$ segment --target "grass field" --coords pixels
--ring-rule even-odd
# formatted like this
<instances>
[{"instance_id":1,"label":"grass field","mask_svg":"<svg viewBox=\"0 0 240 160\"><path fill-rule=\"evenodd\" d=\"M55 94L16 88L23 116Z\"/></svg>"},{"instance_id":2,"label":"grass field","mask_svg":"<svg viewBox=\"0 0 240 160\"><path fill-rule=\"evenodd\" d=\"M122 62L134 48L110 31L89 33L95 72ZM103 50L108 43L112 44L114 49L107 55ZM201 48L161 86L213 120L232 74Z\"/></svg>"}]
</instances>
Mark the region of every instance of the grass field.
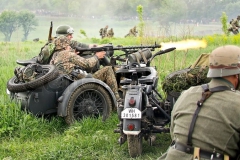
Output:
<instances>
[{"instance_id":1,"label":"grass field","mask_svg":"<svg viewBox=\"0 0 240 160\"><path fill-rule=\"evenodd\" d=\"M120 146L117 142L119 135L113 132L118 122L117 114L113 112L110 118L104 123L99 119L93 119L87 118L71 126L67 126L62 118L55 116L49 118L35 117L20 110L18 105L12 102L6 93L6 83L13 75L14 68L18 65L14 62L18 59L29 59L39 54L40 49L45 43L48 33L48 22L51 19L45 19L46 24L41 29L37 29L39 35L43 36L39 42L28 41L26 42L0 42L0 68L1 76L0 87L0 138L0 159L9 160L46 160L54 160L58 159L71 160L107 160L111 159L122 160L130 159L128 152L127 143ZM203 53L209 53L213 49L219 46L227 44L234 44L240 46L240 36L233 36L227 37L223 35L210 35L202 37L196 37L194 38L205 39L209 45L205 48L197 49L191 49L180 51L174 51L158 57L153 63L157 68L160 79L158 86L161 93L161 83L168 74L174 71L188 67ZM143 144L143 153L137 160L155 159L165 152L170 142L170 138L169 134L159 134L155 144L150 147L145 140ZM133 45L138 45L142 43L151 45L154 42L178 40L182 40L177 38L155 37L144 37L143 39L135 38L130 38L126 39L122 38L107 39L106 41L96 38L81 39L82 41L91 43L96 41L101 43L110 42L114 44ZM76 28L77 22L71 25ZM80 27L85 28L86 24ZM53 26L57 26L56 22ZM96 32L96 37L99 35ZM15 39L18 36L14 35Z\"/></svg>"}]
</instances>

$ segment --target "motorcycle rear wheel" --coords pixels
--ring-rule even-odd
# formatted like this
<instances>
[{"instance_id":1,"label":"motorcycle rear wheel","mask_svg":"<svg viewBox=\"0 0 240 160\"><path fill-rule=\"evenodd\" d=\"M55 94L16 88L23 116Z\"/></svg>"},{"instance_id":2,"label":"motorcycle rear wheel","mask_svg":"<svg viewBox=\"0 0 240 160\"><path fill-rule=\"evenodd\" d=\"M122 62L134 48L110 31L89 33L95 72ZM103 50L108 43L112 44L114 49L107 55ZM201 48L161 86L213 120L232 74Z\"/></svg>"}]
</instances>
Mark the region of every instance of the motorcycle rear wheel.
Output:
<instances>
[{"instance_id":1,"label":"motorcycle rear wheel","mask_svg":"<svg viewBox=\"0 0 240 160\"><path fill-rule=\"evenodd\" d=\"M141 155L142 153L142 136L136 135L127 135L128 149L130 157L134 158Z\"/></svg>"},{"instance_id":2,"label":"motorcycle rear wheel","mask_svg":"<svg viewBox=\"0 0 240 160\"><path fill-rule=\"evenodd\" d=\"M97 117L102 116L102 120L104 121L110 116L112 109L112 102L110 96L107 92L101 85L93 83L87 83L75 89L71 96L67 105L67 115L65 118L66 123L70 125L71 124L76 120L80 120L85 117Z\"/></svg>"}]
</instances>

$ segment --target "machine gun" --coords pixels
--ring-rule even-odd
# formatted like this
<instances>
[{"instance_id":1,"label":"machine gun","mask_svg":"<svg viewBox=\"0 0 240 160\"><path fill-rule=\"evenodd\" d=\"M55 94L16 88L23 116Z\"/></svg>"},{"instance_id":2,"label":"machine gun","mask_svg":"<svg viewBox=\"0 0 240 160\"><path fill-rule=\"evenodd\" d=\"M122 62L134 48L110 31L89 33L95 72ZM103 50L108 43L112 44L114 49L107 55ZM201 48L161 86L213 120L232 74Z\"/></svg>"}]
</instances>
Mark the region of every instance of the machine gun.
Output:
<instances>
[{"instance_id":1,"label":"machine gun","mask_svg":"<svg viewBox=\"0 0 240 160\"><path fill-rule=\"evenodd\" d=\"M154 48L161 48L161 45L156 44L156 43L153 45L147 45L131 46L127 46L125 47L121 45L118 45L115 47L110 43L100 47L85 48L77 47L73 49L77 50L75 51L81 53L78 55L81 55L85 53L83 52L97 53L95 52L105 51L108 58L112 58L115 60L111 60L111 63L108 59L104 58L103 62L104 60L105 65L115 65L115 63L114 61L118 60L123 60L119 57L125 56L126 59L130 54L136 53L140 50L144 50L153 51L156 49ZM150 54L148 54L152 52L139 52L139 54L135 54L135 58L137 55L141 55L137 57L143 57L145 56L149 58L153 55ZM114 59L113 57L115 49L116 50L126 52L123 54L117 55Z\"/></svg>"},{"instance_id":2,"label":"machine gun","mask_svg":"<svg viewBox=\"0 0 240 160\"><path fill-rule=\"evenodd\" d=\"M80 52L80 54L87 51L94 52L106 51L109 57L110 55L110 58L113 54L115 50L117 50L125 52L124 56L125 55L128 56L130 54L137 52L138 50L147 48L151 50L152 51L154 51L156 47L157 48L161 48L161 45L159 45L155 43L155 45L147 45L133 46L129 46L123 47L122 45L118 45L115 47L110 43L101 47L84 48L79 47L73 48L78 52Z\"/></svg>"}]
</instances>

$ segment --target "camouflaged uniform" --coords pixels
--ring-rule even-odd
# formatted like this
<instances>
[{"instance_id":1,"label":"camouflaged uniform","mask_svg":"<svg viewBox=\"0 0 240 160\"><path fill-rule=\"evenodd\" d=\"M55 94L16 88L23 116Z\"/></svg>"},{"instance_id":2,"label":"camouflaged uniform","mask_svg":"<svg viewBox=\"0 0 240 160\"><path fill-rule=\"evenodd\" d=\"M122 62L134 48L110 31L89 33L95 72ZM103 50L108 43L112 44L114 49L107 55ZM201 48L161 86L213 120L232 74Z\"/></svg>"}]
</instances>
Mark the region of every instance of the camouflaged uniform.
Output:
<instances>
[{"instance_id":1,"label":"camouflaged uniform","mask_svg":"<svg viewBox=\"0 0 240 160\"><path fill-rule=\"evenodd\" d=\"M103 30L103 38L106 37L107 37L108 27L107 25Z\"/></svg>"},{"instance_id":2,"label":"camouflaged uniform","mask_svg":"<svg viewBox=\"0 0 240 160\"><path fill-rule=\"evenodd\" d=\"M53 57L50 63L56 66L61 74L67 74L72 77L72 73L75 69L75 73L77 73L77 77L74 78L76 79L80 79L86 77L87 73L86 70L87 70L94 67L98 61L97 55L90 58L84 59L86 58L81 57L74 52L68 51L62 48L66 45L57 44L59 43L64 43L60 40L56 40L55 43L57 49L59 49L58 51L54 53ZM118 88L114 73L111 66L106 66L94 73L93 76L95 78L103 81L104 82L111 88L115 95L117 100L120 98L118 92ZM65 43L70 43L71 42L67 42Z\"/></svg>"},{"instance_id":3,"label":"camouflaged uniform","mask_svg":"<svg viewBox=\"0 0 240 160\"><path fill-rule=\"evenodd\" d=\"M85 71L87 68L91 68L95 66L98 60L96 56L86 59L79 56L75 53L64 50L59 52L54 53L55 57L54 55L55 59L50 62L55 65L59 70L60 73L65 74L71 75L72 71L77 67L80 67L80 70L78 75L77 78L78 79L84 78L87 74ZM116 97L116 99L119 99L117 83L115 78L114 73L111 67L112 66L106 66L101 69L93 74L93 77L100 80L104 81L110 87L114 93Z\"/></svg>"},{"instance_id":4,"label":"camouflaged uniform","mask_svg":"<svg viewBox=\"0 0 240 160\"><path fill-rule=\"evenodd\" d=\"M112 38L114 35L113 29L112 28L108 31L107 36L107 37Z\"/></svg>"},{"instance_id":5,"label":"camouflaged uniform","mask_svg":"<svg viewBox=\"0 0 240 160\"><path fill-rule=\"evenodd\" d=\"M234 19L231 23L232 29L235 29L236 31L237 27L239 27L239 19Z\"/></svg>"},{"instance_id":6,"label":"camouflaged uniform","mask_svg":"<svg viewBox=\"0 0 240 160\"><path fill-rule=\"evenodd\" d=\"M55 49L55 45L53 43L49 42L47 43L42 47L40 52L38 56L37 57L37 62L41 64L49 64L49 61Z\"/></svg>"},{"instance_id":7,"label":"camouflaged uniform","mask_svg":"<svg viewBox=\"0 0 240 160\"><path fill-rule=\"evenodd\" d=\"M103 28L102 27L99 31L99 33L102 39L104 38L103 32Z\"/></svg>"},{"instance_id":8,"label":"camouflaged uniform","mask_svg":"<svg viewBox=\"0 0 240 160\"><path fill-rule=\"evenodd\" d=\"M138 32L136 28L136 26L134 26L134 27L130 29L128 34L126 35L124 36L126 37L130 37L128 36L135 37L136 37Z\"/></svg>"},{"instance_id":9,"label":"camouflaged uniform","mask_svg":"<svg viewBox=\"0 0 240 160\"><path fill-rule=\"evenodd\" d=\"M239 25L240 17L239 15L236 19L232 19L230 22L230 26L231 25L228 29L228 31L235 33L233 34L237 34L240 32L238 31Z\"/></svg>"},{"instance_id":10,"label":"camouflaged uniform","mask_svg":"<svg viewBox=\"0 0 240 160\"><path fill-rule=\"evenodd\" d=\"M133 37L134 35L136 37L138 32L136 28L136 26L134 26L132 30Z\"/></svg>"},{"instance_id":11,"label":"camouflaged uniform","mask_svg":"<svg viewBox=\"0 0 240 160\"><path fill-rule=\"evenodd\" d=\"M49 64L52 54L55 52L55 47L54 43L50 42L47 43L43 46L45 47L42 47L41 51L37 58L38 63L43 64ZM71 48L81 47L82 48L89 48L89 45L82 43L78 42L75 40L71 40L70 47L71 45Z\"/></svg>"}]
</instances>

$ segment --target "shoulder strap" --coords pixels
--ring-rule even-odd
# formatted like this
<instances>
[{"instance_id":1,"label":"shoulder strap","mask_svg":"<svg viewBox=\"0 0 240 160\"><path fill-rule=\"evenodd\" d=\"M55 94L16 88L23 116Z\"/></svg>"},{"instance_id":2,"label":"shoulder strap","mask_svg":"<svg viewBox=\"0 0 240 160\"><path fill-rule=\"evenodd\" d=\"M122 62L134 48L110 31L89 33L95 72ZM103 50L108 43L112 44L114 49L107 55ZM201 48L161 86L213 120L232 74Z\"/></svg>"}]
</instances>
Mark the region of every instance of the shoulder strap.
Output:
<instances>
[{"instance_id":1,"label":"shoulder strap","mask_svg":"<svg viewBox=\"0 0 240 160\"><path fill-rule=\"evenodd\" d=\"M188 134L188 138L187 143L188 146L192 146L192 136L194 128L198 115L203 104L205 100L209 98L213 92L218 92L226 90L230 90L230 88L226 86L220 86L212 88L209 89L209 88L208 84L203 84L201 87L203 88L202 97L197 103L197 107L193 116L190 126Z\"/></svg>"}]
</instances>

